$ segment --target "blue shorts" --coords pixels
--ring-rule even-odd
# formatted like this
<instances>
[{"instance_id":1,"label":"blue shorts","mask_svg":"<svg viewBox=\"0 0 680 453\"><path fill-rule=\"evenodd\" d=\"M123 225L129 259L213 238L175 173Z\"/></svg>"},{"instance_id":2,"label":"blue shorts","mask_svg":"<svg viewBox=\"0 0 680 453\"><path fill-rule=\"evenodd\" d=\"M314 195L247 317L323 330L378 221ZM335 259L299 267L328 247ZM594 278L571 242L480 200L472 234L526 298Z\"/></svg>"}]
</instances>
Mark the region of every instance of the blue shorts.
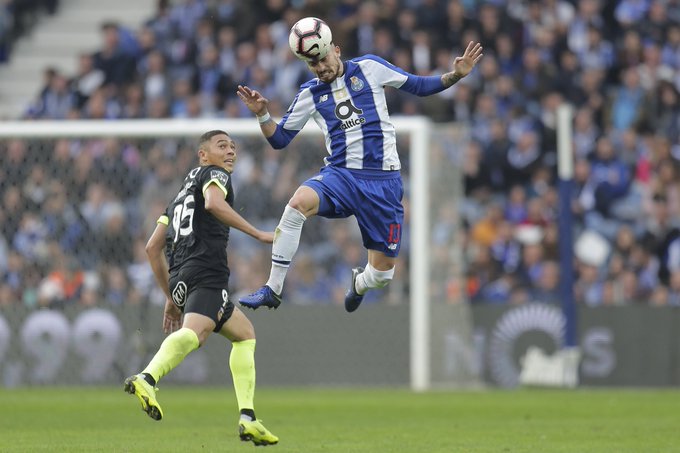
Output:
<instances>
[{"instance_id":1,"label":"blue shorts","mask_svg":"<svg viewBox=\"0 0 680 453\"><path fill-rule=\"evenodd\" d=\"M401 202L403 195L403 185L399 172L365 171L355 171L339 167L327 166L322 168L319 174L307 180L302 184L315 190L319 196L320 202L318 215L327 218L344 218L354 215L359 223L363 244L366 249L379 251L390 257L396 257L399 253L404 211Z\"/></svg>"}]
</instances>

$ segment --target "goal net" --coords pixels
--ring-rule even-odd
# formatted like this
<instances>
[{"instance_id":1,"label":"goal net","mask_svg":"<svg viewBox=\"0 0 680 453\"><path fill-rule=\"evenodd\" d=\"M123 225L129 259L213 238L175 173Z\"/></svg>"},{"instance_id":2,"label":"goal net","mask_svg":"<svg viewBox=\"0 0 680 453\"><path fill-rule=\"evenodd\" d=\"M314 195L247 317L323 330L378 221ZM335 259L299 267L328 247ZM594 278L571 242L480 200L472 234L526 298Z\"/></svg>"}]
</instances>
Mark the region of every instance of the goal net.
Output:
<instances>
[{"instance_id":1,"label":"goal net","mask_svg":"<svg viewBox=\"0 0 680 453\"><path fill-rule=\"evenodd\" d=\"M146 262L144 247L158 217L190 168L196 165L197 137L213 128L228 131L238 144L238 162L233 177L237 211L261 229L273 230L290 196L301 183L319 171L326 148L316 127L306 127L286 150L274 151L262 137L255 120L8 122L0 124L1 197L0 276L0 385L115 383L144 366L163 339L160 327L164 299ZM347 315L341 307L352 267L365 264L367 257L354 219L332 220L312 218L304 226L301 243L284 288L284 305L275 312L247 312L258 332L258 382L285 385L409 385L415 390L425 390L433 386L470 383L475 380L471 325L463 298L462 261L457 203L462 198L458 145L463 134L457 128L435 128L425 118L395 118L404 170L406 219L396 277L385 290L371 292L359 312ZM229 246L231 299L258 288L268 277L271 248L233 230ZM228 374L227 355L223 342L211 341L179 366L170 380L219 385Z\"/></svg>"}]
</instances>

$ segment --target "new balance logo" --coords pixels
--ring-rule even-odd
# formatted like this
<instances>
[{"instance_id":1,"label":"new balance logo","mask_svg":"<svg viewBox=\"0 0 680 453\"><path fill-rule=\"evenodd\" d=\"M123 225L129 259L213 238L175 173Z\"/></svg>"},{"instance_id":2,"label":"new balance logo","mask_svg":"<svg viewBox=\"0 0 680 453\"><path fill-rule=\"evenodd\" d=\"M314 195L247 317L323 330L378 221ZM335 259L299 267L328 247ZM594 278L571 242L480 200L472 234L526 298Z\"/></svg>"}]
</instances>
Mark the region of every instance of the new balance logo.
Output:
<instances>
[{"instance_id":1,"label":"new balance logo","mask_svg":"<svg viewBox=\"0 0 680 453\"><path fill-rule=\"evenodd\" d=\"M388 247L389 250L396 250L397 246L397 244L395 243L391 244L389 244Z\"/></svg>"},{"instance_id":2,"label":"new balance logo","mask_svg":"<svg viewBox=\"0 0 680 453\"><path fill-rule=\"evenodd\" d=\"M319 102L321 103L327 101L329 96L327 95L329 94L325 94L321 96L320 95Z\"/></svg>"}]
</instances>

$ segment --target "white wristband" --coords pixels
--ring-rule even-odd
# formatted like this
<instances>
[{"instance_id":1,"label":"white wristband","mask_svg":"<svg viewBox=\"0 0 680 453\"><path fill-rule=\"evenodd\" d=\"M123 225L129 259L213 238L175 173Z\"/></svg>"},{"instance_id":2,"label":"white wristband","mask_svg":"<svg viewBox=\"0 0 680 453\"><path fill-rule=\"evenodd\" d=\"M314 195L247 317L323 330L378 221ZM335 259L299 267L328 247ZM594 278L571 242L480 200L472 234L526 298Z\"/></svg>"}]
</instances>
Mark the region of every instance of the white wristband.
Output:
<instances>
[{"instance_id":1,"label":"white wristband","mask_svg":"<svg viewBox=\"0 0 680 453\"><path fill-rule=\"evenodd\" d=\"M256 115L259 123L261 124L266 122L270 120L271 118L270 114L271 113L267 112L262 116Z\"/></svg>"}]
</instances>

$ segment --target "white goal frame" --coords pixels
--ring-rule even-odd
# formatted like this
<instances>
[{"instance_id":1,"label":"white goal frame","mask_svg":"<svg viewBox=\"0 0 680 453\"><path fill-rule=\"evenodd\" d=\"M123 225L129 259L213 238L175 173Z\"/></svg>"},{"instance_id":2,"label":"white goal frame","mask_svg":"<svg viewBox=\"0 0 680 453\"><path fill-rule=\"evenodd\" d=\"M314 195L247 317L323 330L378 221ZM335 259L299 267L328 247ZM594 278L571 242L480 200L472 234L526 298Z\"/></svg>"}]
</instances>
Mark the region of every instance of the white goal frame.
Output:
<instances>
[{"instance_id":1,"label":"white goal frame","mask_svg":"<svg viewBox=\"0 0 680 453\"><path fill-rule=\"evenodd\" d=\"M430 216L429 175L430 138L432 131L432 123L425 117L415 116L411 117L394 117L392 121L398 133L408 133L410 140L410 177L411 241L409 253L411 257L410 277L410 384L413 391L426 391L431 387L430 364L430 291L429 287L430 265ZM239 135L261 135L260 128L255 119L232 119L172 120L119 120L111 121L89 120L67 121L18 121L0 122L0 139L19 138L23 139L117 136L134 138L187 137L198 136L207 130L220 129ZM322 134L317 127L309 123L300 133L307 135Z\"/></svg>"}]
</instances>

